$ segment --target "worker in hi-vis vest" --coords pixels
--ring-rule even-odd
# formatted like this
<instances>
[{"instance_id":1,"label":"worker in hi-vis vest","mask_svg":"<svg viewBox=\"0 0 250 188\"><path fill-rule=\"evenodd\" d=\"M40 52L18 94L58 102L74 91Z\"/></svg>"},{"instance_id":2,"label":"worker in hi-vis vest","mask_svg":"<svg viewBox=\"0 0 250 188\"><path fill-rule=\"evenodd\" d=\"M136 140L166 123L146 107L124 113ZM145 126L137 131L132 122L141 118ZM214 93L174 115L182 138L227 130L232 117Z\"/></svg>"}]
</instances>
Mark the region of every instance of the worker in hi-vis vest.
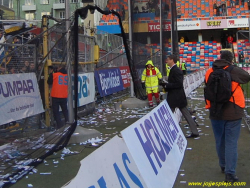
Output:
<instances>
[{"instance_id":1,"label":"worker in hi-vis vest","mask_svg":"<svg viewBox=\"0 0 250 188\"><path fill-rule=\"evenodd\" d=\"M176 65L179 69L180 68L180 64L179 59L176 63Z\"/></svg>"},{"instance_id":2,"label":"worker in hi-vis vest","mask_svg":"<svg viewBox=\"0 0 250 188\"><path fill-rule=\"evenodd\" d=\"M183 75L186 75L186 63L183 61L181 64L181 70L183 71Z\"/></svg>"},{"instance_id":3,"label":"worker in hi-vis vest","mask_svg":"<svg viewBox=\"0 0 250 188\"><path fill-rule=\"evenodd\" d=\"M159 91L159 79L161 84L162 80L162 75L158 68L154 66L152 60L148 60L146 64L146 67L143 72L141 78L142 84L142 88L145 89L146 87L146 91L148 98L150 108L151 107L153 107L153 94L154 94L157 104L157 106L160 102Z\"/></svg>"},{"instance_id":4,"label":"worker in hi-vis vest","mask_svg":"<svg viewBox=\"0 0 250 188\"><path fill-rule=\"evenodd\" d=\"M169 77L170 69L170 67L167 63L166 61L166 76Z\"/></svg>"},{"instance_id":5,"label":"worker in hi-vis vest","mask_svg":"<svg viewBox=\"0 0 250 188\"><path fill-rule=\"evenodd\" d=\"M56 72L53 73L53 69L51 70L47 83L50 85L52 85L51 93L52 101L52 105L53 115L55 119L57 126L56 124L56 129L58 129L64 126L64 124L61 120L60 112L59 110L59 106L60 106L65 119L65 123L68 122L68 110L67 106L68 90L68 77L67 72L65 68L65 65L60 64Z\"/></svg>"}]
</instances>

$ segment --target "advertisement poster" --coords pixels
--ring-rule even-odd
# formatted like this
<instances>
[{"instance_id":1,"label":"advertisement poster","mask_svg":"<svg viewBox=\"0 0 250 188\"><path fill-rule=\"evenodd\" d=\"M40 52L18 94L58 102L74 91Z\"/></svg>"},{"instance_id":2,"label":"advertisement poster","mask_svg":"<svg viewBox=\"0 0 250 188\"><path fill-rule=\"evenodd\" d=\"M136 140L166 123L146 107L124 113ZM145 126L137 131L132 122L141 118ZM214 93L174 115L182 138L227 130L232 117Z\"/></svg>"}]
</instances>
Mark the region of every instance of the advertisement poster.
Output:
<instances>
[{"instance_id":1,"label":"advertisement poster","mask_svg":"<svg viewBox=\"0 0 250 188\"><path fill-rule=\"evenodd\" d=\"M120 70L119 68L109 68L111 69L106 69L96 70L95 73L95 78L98 88L98 90L102 98L103 97L119 91L123 90L123 83L121 75Z\"/></svg>"},{"instance_id":2,"label":"advertisement poster","mask_svg":"<svg viewBox=\"0 0 250 188\"><path fill-rule=\"evenodd\" d=\"M43 106L39 90L35 73L27 73L23 74L12 74L0 75L0 117L1 121L0 124L3 124L7 123L44 112Z\"/></svg>"}]
</instances>

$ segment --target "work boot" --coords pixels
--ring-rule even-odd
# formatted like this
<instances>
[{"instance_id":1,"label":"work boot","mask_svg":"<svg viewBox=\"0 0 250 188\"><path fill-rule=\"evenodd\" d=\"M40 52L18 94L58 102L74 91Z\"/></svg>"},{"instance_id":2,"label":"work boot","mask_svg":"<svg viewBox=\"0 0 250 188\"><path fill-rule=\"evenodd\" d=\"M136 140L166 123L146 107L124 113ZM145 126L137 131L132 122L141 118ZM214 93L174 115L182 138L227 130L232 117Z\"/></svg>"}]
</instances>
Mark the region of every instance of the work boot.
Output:
<instances>
[{"instance_id":1,"label":"work boot","mask_svg":"<svg viewBox=\"0 0 250 188\"><path fill-rule=\"evenodd\" d=\"M225 175L225 182L232 182L232 183L237 181L240 179L234 174L229 174L229 173Z\"/></svg>"}]
</instances>

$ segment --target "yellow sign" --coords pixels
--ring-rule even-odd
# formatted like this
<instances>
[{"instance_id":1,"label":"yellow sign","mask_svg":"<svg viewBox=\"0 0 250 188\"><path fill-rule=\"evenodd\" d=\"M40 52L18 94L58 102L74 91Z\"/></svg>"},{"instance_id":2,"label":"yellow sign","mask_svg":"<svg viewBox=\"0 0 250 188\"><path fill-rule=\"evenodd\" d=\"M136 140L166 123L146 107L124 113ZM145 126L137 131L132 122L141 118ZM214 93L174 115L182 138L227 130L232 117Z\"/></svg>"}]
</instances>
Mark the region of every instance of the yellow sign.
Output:
<instances>
[{"instance_id":1,"label":"yellow sign","mask_svg":"<svg viewBox=\"0 0 250 188\"><path fill-rule=\"evenodd\" d=\"M207 26L220 26L221 25L221 21L207 21Z\"/></svg>"}]
</instances>

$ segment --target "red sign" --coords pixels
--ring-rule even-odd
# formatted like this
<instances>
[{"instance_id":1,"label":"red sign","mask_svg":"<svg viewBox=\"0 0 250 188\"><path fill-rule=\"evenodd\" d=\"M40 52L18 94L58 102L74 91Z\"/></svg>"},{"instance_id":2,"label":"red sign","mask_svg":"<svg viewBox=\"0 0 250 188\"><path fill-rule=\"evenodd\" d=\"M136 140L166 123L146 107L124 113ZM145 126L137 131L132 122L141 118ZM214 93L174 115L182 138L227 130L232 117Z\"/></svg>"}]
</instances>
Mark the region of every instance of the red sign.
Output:
<instances>
[{"instance_id":1,"label":"red sign","mask_svg":"<svg viewBox=\"0 0 250 188\"><path fill-rule=\"evenodd\" d=\"M159 32L160 30L160 23L148 23L148 32ZM164 22L163 25L163 31L171 31L171 22Z\"/></svg>"},{"instance_id":2,"label":"red sign","mask_svg":"<svg viewBox=\"0 0 250 188\"><path fill-rule=\"evenodd\" d=\"M123 66L119 67L121 74L121 75L123 82L124 88L126 88L130 86L130 71L129 66Z\"/></svg>"}]
</instances>

